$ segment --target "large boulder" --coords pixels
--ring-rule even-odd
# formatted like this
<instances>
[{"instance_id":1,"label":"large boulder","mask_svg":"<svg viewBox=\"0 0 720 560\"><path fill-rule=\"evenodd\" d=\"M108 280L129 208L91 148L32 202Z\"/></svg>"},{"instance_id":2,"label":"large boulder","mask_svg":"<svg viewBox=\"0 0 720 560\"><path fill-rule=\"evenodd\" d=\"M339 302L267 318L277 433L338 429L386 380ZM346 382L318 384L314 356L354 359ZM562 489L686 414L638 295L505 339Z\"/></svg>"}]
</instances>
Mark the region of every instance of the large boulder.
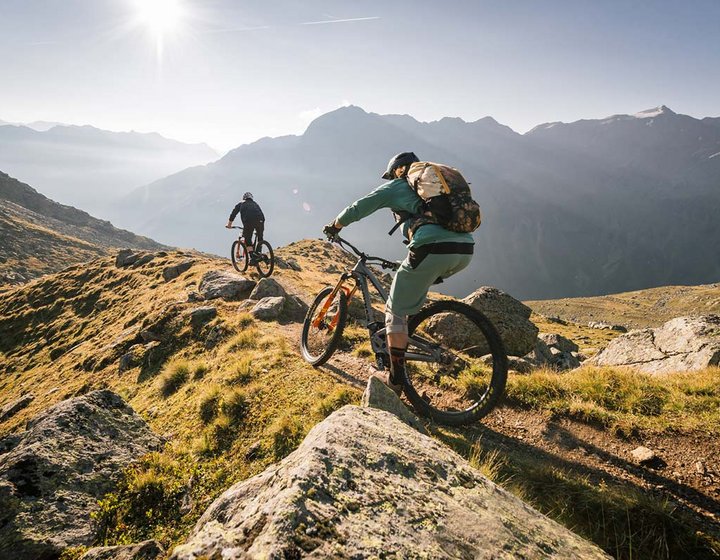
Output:
<instances>
[{"instance_id":1,"label":"large boulder","mask_svg":"<svg viewBox=\"0 0 720 560\"><path fill-rule=\"evenodd\" d=\"M229 300L238 299L248 295L255 286L257 282L245 278L236 274L220 270L213 270L204 274L198 288L201 295L206 299L212 299L221 298Z\"/></svg>"},{"instance_id":2,"label":"large boulder","mask_svg":"<svg viewBox=\"0 0 720 560\"><path fill-rule=\"evenodd\" d=\"M152 433L144 421L116 394L108 390L101 390L58 403L29 422L25 432L12 440L11 445L4 447L0 461L0 557L17 560L55 558L67 547L89 545L94 541L93 526L90 515L97 507L97 500L111 490L125 467L146 453L160 448L162 440Z\"/></svg>"},{"instance_id":3,"label":"large boulder","mask_svg":"<svg viewBox=\"0 0 720 560\"><path fill-rule=\"evenodd\" d=\"M613 340L591 360L594 364L600 366L631 366L641 371L655 374L682 371L692 371L720 364L720 315L707 315L694 317L681 317L670 320L660 327L637 330L621 335Z\"/></svg>"},{"instance_id":4,"label":"large boulder","mask_svg":"<svg viewBox=\"0 0 720 560\"><path fill-rule=\"evenodd\" d=\"M196 525L187 543L174 548L172 560L194 560L198 558L417 558L450 559L530 558L609 559L600 549L526 505L520 499L492 483L447 447L407 426L390 412L348 405L313 428L299 448L279 463L271 466L261 474L232 486L211 505Z\"/></svg>"},{"instance_id":5,"label":"large boulder","mask_svg":"<svg viewBox=\"0 0 720 560\"><path fill-rule=\"evenodd\" d=\"M260 300L267 297L277 297L281 296L283 297L287 295L287 293L283 286L276 280L272 278L261 278L249 296L249 299L254 300Z\"/></svg>"},{"instance_id":6,"label":"large boulder","mask_svg":"<svg viewBox=\"0 0 720 560\"><path fill-rule=\"evenodd\" d=\"M508 354L514 356L524 356L533 350L539 329L529 320L531 309L507 294L496 288L490 287L482 287L465 298L462 301L479 310L489 318L498 331L504 343ZM432 327L435 333L451 346L460 347L476 347L478 356L489 353L489 348L486 343L484 336L475 329L462 322L457 321L453 314L446 317L440 316L435 319Z\"/></svg>"}]
</instances>

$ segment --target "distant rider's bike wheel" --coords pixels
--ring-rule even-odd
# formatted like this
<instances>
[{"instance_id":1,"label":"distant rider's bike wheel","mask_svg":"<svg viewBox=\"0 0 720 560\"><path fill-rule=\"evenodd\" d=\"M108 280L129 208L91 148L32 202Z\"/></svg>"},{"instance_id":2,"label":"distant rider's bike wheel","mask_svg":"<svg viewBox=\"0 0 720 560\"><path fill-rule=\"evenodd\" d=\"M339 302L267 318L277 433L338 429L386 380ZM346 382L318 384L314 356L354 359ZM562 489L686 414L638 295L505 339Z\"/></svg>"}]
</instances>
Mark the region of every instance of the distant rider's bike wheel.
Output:
<instances>
[{"instance_id":1,"label":"distant rider's bike wheel","mask_svg":"<svg viewBox=\"0 0 720 560\"><path fill-rule=\"evenodd\" d=\"M508 362L502 339L492 323L478 310L464 303L450 300L433 302L408 320L409 344L406 354L406 364L405 395L419 413L447 425L464 425L473 423L488 414L497 404L504 391L507 378Z\"/></svg>"},{"instance_id":2,"label":"distant rider's bike wheel","mask_svg":"<svg viewBox=\"0 0 720 560\"><path fill-rule=\"evenodd\" d=\"M269 277L272 273L274 269L274 255L272 247L267 241L263 240L258 250L254 252L255 260L255 265L261 277Z\"/></svg>"},{"instance_id":3,"label":"distant rider's bike wheel","mask_svg":"<svg viewBox=\"0 0 720 560\"><path fill-rule=\"evenodd\" d=\"M231 261L236 271L241 272L245 272L248 267L248 252L244 243L239 239L234 241L231 248Z\"/></svg>"},{"instance_id":4,"label":"distant rider's bike wheel","mask_svg":"<svg viewBox=\"0 0 720 560\"><path fill-rule=\"evenodd\" d=\"M345 292L341 289L337 290L333 296L334 287L327 287L318 294L308 310L304 322L301 337L301 347L303 358L313 366L319 366L323 364L332 356L340 341L347 318L347 298Z\"/></svg>"}]
</instances>

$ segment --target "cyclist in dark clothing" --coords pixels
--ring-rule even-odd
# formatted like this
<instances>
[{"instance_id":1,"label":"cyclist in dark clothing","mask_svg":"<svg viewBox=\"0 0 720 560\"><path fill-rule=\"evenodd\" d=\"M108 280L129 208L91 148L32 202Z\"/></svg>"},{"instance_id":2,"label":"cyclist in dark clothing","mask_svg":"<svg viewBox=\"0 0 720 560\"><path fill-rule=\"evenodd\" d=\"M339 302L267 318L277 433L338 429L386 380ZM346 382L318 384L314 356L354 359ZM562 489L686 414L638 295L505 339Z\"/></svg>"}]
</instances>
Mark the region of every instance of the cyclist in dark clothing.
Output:
<instances>
[{"instance_id":1,"label":"cyclist in dark clothing","mask_svg":"<svg viewBox=\"0 0 720 560\"><path fill-rule=\"evenodd\" d=\"M256 260L252 243L253 232L257 231L257 243L258 251L261 251L261 247L263 240L265 217L259 205L254 201L252 193L246 192L243 196L241 201L234 207L230 215L226 228L231 228L234 220L239 212L243 228L243 236L248 252L249 261L252 263ZM238 253L237 258L242 257L239 253L240 249L238 245Z\"/></svg>"}]
</instances>

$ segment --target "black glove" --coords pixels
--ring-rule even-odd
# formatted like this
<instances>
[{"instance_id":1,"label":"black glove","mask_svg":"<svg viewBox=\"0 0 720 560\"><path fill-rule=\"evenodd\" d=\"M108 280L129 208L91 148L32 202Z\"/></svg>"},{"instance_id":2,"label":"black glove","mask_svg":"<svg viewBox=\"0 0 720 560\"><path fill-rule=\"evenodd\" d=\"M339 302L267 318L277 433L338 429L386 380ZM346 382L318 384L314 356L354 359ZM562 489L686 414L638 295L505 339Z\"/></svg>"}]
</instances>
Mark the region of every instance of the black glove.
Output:
<instances>
[{"instance_id":1,"label":"black glove","mask_svg":"<svg viewBox=\"0 0 720 560\"><path fill-rule=\"evenodd\" d=\"M340 232L341 228L336 227L335 224L334 219L333 222L332 222L323 227L323 233L329 238L327 239L331 239L333 238Z\"/></svg>"}]
</instances>

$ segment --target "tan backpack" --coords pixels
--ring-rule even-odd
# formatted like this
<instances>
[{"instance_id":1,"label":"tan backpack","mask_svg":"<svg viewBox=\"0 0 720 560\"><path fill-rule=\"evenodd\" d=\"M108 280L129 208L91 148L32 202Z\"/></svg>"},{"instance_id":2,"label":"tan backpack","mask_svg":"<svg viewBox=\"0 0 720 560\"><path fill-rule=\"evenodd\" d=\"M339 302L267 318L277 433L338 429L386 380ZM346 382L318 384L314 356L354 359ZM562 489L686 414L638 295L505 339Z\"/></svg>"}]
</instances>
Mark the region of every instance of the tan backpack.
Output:
<instances>
[{"instance_id":1,"label":"tan backpack","mask_svg":"<svg viewBox=\"0 0 720 560\"><path fill-rule=\"evenodd\" d=\"M425 204L425 210L422 215L407 217L411 237L417 228L426 224L438 224L451 231L462 233L471 233L481 225L481 213L479 205L472 197L469 185L462 175L457 169L441 164L430 162L417 162L411 164L407 176L407 180L410 186L423 200Z\"/></svg>"}]
</instances>

